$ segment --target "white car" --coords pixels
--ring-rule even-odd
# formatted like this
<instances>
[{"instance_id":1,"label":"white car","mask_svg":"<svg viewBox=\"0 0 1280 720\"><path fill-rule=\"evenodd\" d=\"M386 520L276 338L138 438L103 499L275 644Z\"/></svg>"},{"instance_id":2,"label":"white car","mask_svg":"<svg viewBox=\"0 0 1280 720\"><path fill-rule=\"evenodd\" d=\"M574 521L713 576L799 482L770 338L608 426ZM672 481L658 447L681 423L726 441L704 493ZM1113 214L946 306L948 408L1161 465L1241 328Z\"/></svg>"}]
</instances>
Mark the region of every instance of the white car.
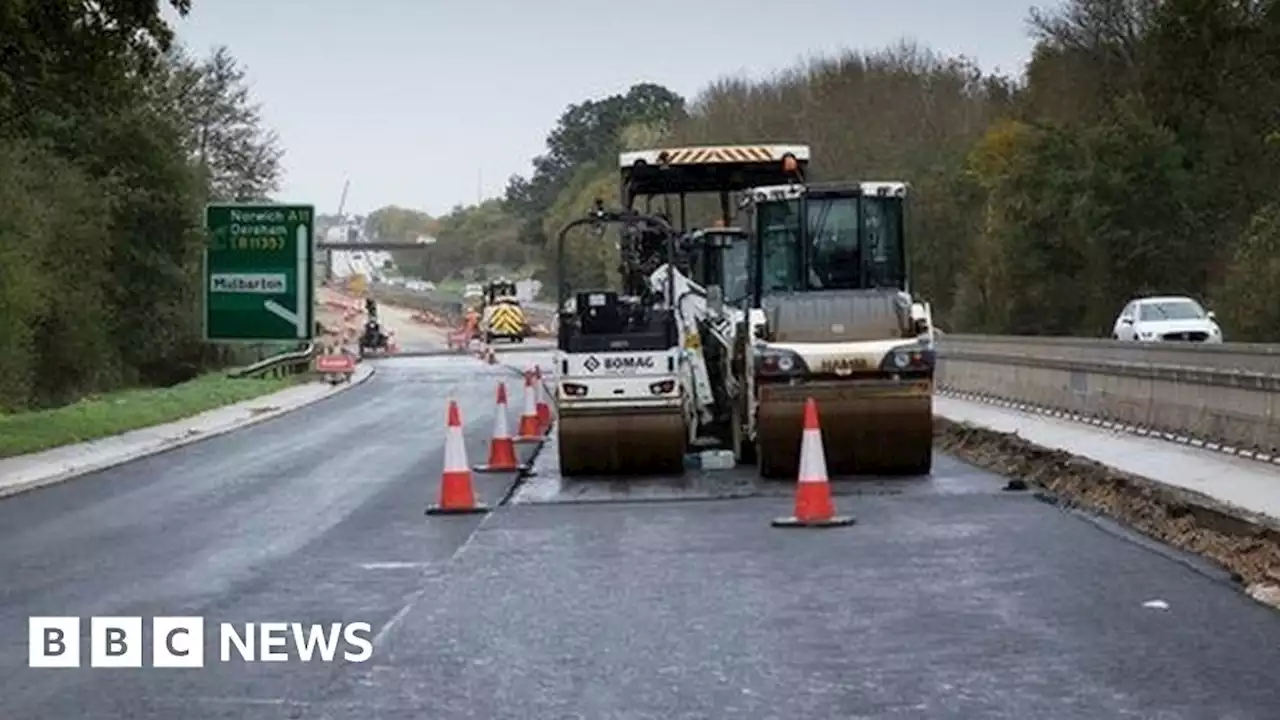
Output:
<instances>
[{"instance_id":1,"label":"white car","mask_svg":"<svg viewBox=\"0 0 1280 720\"><path fill-rule=\"evenodd\" d=\"M1116 321L1113 330L1113 338L1122 341L1155 342L1194 342L1223 343L1223 334L1213 311L1207 311L1196 301L1187 297L1166 296L1136 299L1127 304Z\"/></svg>"}]
</instances>

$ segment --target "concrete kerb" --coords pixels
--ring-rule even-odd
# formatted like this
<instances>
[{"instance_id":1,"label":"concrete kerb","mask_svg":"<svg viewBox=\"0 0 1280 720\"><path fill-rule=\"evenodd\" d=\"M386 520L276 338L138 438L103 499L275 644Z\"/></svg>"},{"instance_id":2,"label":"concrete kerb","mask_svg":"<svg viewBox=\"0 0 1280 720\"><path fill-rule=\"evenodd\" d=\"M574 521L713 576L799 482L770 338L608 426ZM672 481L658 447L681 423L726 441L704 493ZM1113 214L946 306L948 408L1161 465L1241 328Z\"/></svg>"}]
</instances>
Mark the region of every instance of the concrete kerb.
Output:
<instances>
[{"instance_id":1,"label":"concrete kerb","mask_svg":"<svg viewBox=\"0 0 1280 720\"><path fill-rule=\"evenodd\" d=\"M1280 610L1280 574L1271 559L1280 555L1280 520L1224 502L1200 492L1163 483L1157 479L1121 470L1083 455L1039 445L1017 434L935 415L935 443L965 463L1025 481L1036 499L1064 510L1107 519L1124 528L1178 551L1205 558L1225 569L1248 597Z\"/></svg>"},{"instance_id":2,"label":"concrete kerb","mask_svg":"<svg viewBox=\"0 0 1280 720\"><path fill-rule=\"evenodd\" d=\"M0 499L60 483L120 466L145 458L160 455L190 445L234 432L282 416L299 409L317 404L364 383L376 373L375 368L361 362L350 381L333 386L329 393L305 400L288 408L274 408L226 426L174 438L166 438L161 444L63 470L55 473L34 478L9 485L0 485ZM290 388L279 392L258 397L246 402L269 402L272 398L295 388ZM174 422L186 422L201 415L197 414ZM213 412L224 408L216 408L205 412Z\"/></svg>"}]
</instances>

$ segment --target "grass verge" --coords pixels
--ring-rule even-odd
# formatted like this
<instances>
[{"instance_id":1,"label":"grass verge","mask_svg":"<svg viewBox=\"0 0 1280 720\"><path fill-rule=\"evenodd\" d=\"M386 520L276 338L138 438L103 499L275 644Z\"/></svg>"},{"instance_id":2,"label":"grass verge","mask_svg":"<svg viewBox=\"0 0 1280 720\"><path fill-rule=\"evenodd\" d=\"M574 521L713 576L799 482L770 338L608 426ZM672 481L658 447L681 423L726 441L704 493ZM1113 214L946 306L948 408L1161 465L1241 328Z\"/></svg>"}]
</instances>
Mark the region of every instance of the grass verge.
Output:
<instances>
[{"instance_id":1,"label":"grass verge","mask_svg":"<svg viewBox=\"0 0 1280 720\"><path fill-rule=\"evenodd\" d=\"M146 427L172 422L213 409L284 389L309 377L301 375L278 379L232 379L221 373L213 373L168 388L127 390L91 397L70 405L47 410L0 415L0 458L22 455L65 445L102 438Z\"/></svg>"},{"instance_id":2,"label":"grass verge","mask_svg":"<svg viewBox=\"0 0 1280 720\"><path fill-rule=\"evenodd\" d=\"M1069 508L1077 508L1108 517L1175 548L1205 557L1228 569L1255 600L1280 608L1280 524L1274 519L1222 503L1203 494L1172 487L1083 458L1032 443L1015 434L996 431L935 417L934 430L936 447L974 465L1022 481L1044 499Z\"/></svg>"}]
</instances>

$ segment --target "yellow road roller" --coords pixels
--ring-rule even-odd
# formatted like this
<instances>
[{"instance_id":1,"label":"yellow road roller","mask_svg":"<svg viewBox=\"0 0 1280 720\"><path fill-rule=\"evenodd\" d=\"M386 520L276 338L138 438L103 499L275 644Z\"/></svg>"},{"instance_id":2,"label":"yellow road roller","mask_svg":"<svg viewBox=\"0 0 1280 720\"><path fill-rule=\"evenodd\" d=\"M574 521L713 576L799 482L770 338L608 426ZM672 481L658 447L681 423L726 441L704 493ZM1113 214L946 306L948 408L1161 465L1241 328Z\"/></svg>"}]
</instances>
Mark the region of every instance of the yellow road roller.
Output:
<instances>
[{"instance_id":1,"label":"yellow road roller","mask_svg":"<svg viewBox=\"0 0 1280 720\"><path fill-rule=\"evenodd\" d=\"M518 298L516 284L506 279L499 279L490 282L485 289L480 332L485 343L491 343L498 339L522 343L530 331L523 308Z\"/></svg>"}]
</instances>

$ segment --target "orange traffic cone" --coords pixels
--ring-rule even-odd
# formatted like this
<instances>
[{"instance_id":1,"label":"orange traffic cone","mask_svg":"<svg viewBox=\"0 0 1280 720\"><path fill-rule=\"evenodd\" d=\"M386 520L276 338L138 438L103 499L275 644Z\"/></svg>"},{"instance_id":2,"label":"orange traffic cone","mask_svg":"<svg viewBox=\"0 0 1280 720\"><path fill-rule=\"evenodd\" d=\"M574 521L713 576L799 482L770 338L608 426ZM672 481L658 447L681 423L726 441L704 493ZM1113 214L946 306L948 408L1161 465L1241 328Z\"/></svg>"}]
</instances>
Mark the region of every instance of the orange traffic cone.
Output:
<instances>
[{"instance_id":1,"label":"orange traffic cone","mask_svg":"<svg viewBox=\"0 0 1280 720\"><path fill-rule=\"evenodd\" d=\"M517 459L514 442L508 430L508 401L505 384L500 382L497 391L497 407L495 413L494 428L490 446L487 464L472 469L477 472L510 472L526 470L525 466L520 465Z\"/></svg>"},{"instance_id":2,"label":"orange traffic cone","mask_svg":"<svg viewBox=\"0 0 1280 720\"><path fill-rule=\"evenodd\" d=\"M533 375L531 371L526 370L524 374L524 405L517 432L517 442L538 442L542 440L543 433L539 422L535 390L533 384Z\"/></svg>"},{"instance_id":3,"label":"orange traffic cone","mask_svg":"<svg viewBox=\"0 0 1280 720\"><path fill-rule=\"evenodd\" d=\"M542 381L541 369L539 365L533 365L533 372L537 401L536 412L541 431L544 435L551 430L552 423L552 419L550 407L546 401L545 392L545 388Z\"/></svg>"},{"instance_id":4,"label":"orange traffic cone","mask_svg":"<svg viewBox=\"0 0 1280 720\"><path fill-rule=\"evenodd\" d=\"M854 517L836 515L830 489L816 401L811 397L805 401L804 422L793 516L775 519L771 524L776 527L830 527L852 525Z\"/></svg>"},{"instance_id":5,"label":"orange traffic cone","mask_svg":"<svg viewBox=\"0 0 1280 720\"><path fill-rule=\"evenodd\" d=\"M453 514L472 514L488 512L489 508L476 502L472 485L471 471L467 462L465 443L460 415L456 402L451 398L448 409L448 424L444 452L444 466L441 480L438 505L429 507L426 511L426 515Z\"/></svg>"}]
</instances>

